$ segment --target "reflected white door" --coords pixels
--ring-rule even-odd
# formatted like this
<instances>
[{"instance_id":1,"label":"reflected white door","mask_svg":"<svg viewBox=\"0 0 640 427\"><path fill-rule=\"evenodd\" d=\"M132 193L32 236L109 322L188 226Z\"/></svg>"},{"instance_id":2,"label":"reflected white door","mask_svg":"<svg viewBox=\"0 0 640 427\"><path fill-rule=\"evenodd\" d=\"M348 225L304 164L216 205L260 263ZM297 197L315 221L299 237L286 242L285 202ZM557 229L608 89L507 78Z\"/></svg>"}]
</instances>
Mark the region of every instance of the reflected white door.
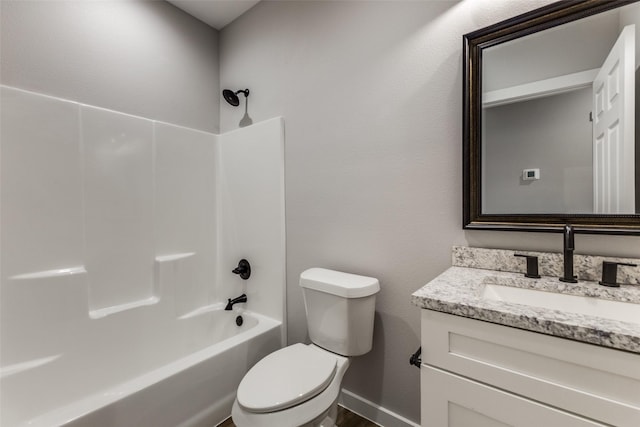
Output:
<instances>
[{"instance_id":1,"label":"reflected white door","mask_svg":"<svg viewBox=\"0 0 640 427\"><path fill-rule=\"evenodd\" d=\"M624 28L601 68L593 83L593 154L594 188L594 214L633 214L635 210L635 185L634 181L635 143L634 137L635 81L635 25L629 25Z\"/></svg>"}]
</instances>

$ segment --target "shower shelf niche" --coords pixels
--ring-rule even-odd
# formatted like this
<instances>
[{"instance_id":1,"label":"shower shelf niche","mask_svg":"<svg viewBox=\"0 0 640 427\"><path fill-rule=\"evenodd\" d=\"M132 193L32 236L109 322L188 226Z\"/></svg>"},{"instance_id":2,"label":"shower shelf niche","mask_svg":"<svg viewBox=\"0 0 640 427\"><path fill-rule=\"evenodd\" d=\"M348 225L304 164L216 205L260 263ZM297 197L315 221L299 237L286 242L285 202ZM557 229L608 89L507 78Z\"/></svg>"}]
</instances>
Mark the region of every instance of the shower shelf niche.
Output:
<instances>
[{"instance_id":1,"label":"shower shelf niche","mask_svg":"<svg viewBox=\"0 0 640 427\"><path fill-rule=\"evenodd\" d=\"M89 315L91 319L98 319L103 318L109 315L136 308L146 306L157 304L160 300L160 297L154 296L149 298L145 299L122 304L99 309L89 311Z\"/></svg>"},{"instance_id":2,"label":"shower shelf niche","mask_svg":"<svg viewBox=\"0 0 640 427\"><path fill-rule=\"evenodd\" d=\"M84 266L78 266L74 267L48 270L34 272L15 275L10 277L10 279L15 280L20 280L43 279L52 278L56 277L76 275L81 274L86 274L87 272Z\"/></svg>"},{"instance_id":3,"label":"shower shelf niche","mask_svg":"<svg viewBox=\"0 0 640 427\"><path fill-rule=\"evenodd\" d=\"M162 291L164 291L165 296L172 295L174 286L175 285L171 285L177 281L175 275L180 273L174 270L171 266L177 262L193 258L197 254L194 252L185 252L183 253L175 253L157 256L155 258L155 262L157 266L153 295L151 297L108 307L92 310L89 313L91 319L99 319L123 311L156 304L160 302L160 296ZM171 279L167 280L168 275L172 275ZM164 282L166 286L160 286Z\"/></svg>"},{"instance_id":4,"label":"shower shelf niche","mask_svg":"<svg viewBox=\"0 0 640 427\"><path fill-rule=\"evenodd\" d=\"M0 378L4 378L39 367L45 365L54 361L62 356L61 354L35 359L24 362L17 363L0 368Z\"/></svg>"},{"instance_id":5,"label":"shower shelf niche","mask_svg":"<svg viewBox=\"0 0 640 427\"><path fill-rule=\"evenodd\" d=\"M159 256L155 256L155 261L158 263L162 263L181 260L184 259L191 257L195 255L195 252L189 252L185 253L177 253Z\"/></svg>"}]
</instances>

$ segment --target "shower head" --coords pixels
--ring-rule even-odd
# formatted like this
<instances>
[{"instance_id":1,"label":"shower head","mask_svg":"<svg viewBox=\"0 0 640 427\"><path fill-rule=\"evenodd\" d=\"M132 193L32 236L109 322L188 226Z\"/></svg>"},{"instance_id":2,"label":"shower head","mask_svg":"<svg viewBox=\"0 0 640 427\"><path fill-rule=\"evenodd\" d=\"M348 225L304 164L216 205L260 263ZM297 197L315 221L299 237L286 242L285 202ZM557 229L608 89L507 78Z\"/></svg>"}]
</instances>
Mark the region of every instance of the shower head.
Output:
<instances>
[{"instance_id":1,"label":"shower head","mask_svg":"<svg viewBox=\"0 0 640 427\"><path fill-rule=\"evenodd\" d=\"M223 92L223 96L226 101L231 105L235 107L236 106L238 106L240 102L238 97L237 95L242 92L245 96L245 98L249 96L249 89L241 90L234 92L233 91L228 89L224 89Z\"/></svg>"}]
</instances>

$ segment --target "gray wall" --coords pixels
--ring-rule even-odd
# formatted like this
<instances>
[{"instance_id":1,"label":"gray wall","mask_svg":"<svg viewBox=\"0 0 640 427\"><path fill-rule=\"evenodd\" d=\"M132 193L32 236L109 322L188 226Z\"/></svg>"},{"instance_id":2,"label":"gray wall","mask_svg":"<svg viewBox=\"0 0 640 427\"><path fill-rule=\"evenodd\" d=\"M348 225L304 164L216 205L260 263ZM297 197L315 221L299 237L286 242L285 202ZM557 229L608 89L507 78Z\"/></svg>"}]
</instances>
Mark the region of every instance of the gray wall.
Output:
<instances>
[{"instance_id":1,"label":"gray wall","mask_svg":"<svg viewBox=\"0 0 640 427\"><path fill-rule=\"evenodd\" d=\"M592 124L589 119L592 92L591 87L566 93L489 108L483 111L484 130L483 147L483 181L484 187L482 212L490 214L549 213L593 213L593 185ZM526 168L540 168L541 180L522 181L522 171Z\"/></svg>"},{"instance_id":2,"label":"gray wall","mask_svg":"<svg viewBox=\"0 0 640 427\"><path fill-rule=\"evenodd\" d=\"M319 266L375 276L381 280L382 289L378 297L374 351L353 361L345 379L346 389L415 421L419 419L419 370L408 365L408 356L419 346L420 310L410 304L410 294L450 266L450 247L455 244L499 248L561 250L561 236L556 234L462 231L461 54L462 34L550 2L539 0L476 0L472 1L368 2L262 2L220 32L221 87L250 87L249 113L255 122L280 115L285 117L288 322L290 343L307 340L303 301L298 285L299 274L308 267ZM640 237L577 235L577 252L640 256ZM221 127L223 131L236 128L245 111L222 104Z\"/></svg>"},{"instance_id":3,"label":"gray wall","mask_svg":"<svg viewBox=\"0 0 640 427\"><path fill-rule=\"evenodd\" d=\"M218 32L166 2L154 1L13 1L1 0L0 5L0 80L3 84L88 104L207 131L217 132L219 128L219 88L217 46Z\"/></svg>"}]
</instances>

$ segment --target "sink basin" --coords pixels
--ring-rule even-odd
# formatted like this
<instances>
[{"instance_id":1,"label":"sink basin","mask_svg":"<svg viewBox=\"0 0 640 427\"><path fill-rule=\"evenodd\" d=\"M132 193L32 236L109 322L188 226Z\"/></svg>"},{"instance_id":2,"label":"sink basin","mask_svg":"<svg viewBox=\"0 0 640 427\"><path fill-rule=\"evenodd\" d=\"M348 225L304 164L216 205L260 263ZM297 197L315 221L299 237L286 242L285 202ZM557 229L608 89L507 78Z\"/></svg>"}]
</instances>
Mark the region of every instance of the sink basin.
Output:
<instances>
[{"instance_id":1,"label":"sink basin","mask_svg":"<svg viewBox=\"0 0 640 427\"><path fill-rule=\"evenodd\" d=\"M534 307L538 307L598 317L632 323L640 325L640 304L565 294L494 284L486 284L482 292L482 297L486 299L520 304Z\"/></svg>"}]
</instances>

